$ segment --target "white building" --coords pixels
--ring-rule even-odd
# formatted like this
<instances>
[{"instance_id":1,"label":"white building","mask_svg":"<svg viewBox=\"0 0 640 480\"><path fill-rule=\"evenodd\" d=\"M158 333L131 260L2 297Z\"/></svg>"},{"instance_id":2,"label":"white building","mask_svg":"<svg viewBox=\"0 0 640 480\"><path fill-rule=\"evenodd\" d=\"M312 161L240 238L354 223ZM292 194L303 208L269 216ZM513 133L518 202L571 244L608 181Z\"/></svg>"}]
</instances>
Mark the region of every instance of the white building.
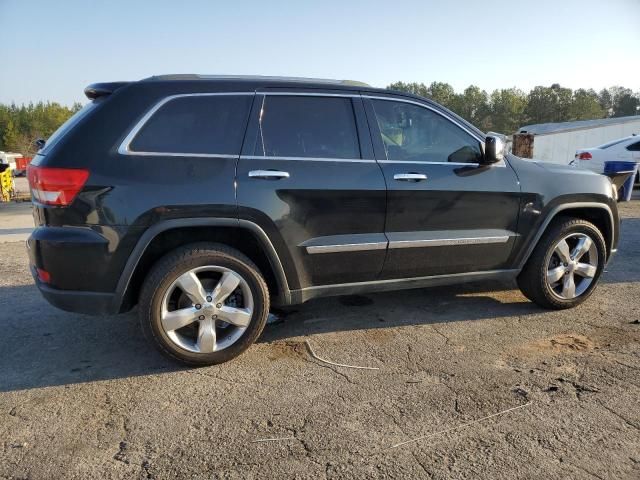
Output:
<instances>
[{"instance_id":1,"label":"white building","mask_svg":"<svg viewBox=\"0 0 640 480\"><path fill-rule=\"evenodd\" d=\"M630 116L624 117L603 119L529 125L521 128L516 135L521 134L533 135L533 154L525 156L538 160L568 164L574 157L576 150L584 148L595 147L613 140L640 133L640 116Z\"/></svg>"}]
</instances>

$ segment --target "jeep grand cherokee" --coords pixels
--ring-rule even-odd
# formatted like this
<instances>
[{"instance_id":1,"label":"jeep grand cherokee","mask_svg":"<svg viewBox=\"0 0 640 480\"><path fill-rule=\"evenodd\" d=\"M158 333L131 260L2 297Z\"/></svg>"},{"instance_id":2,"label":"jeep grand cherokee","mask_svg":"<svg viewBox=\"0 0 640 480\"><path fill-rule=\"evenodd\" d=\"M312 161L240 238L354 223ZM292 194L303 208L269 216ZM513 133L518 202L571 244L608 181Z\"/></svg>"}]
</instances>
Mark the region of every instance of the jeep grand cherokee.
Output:
<instances>
[{"instance_id":1,"label":"jeep grand cherokee","mask_svg":"<svg viewBox=\"0 0 640 480\"><path fill-rule=\"evenodd\" d=\"M564 166L527 161L505 153L501 137L485 134L452 112L425 98L371 87L357 82L265 77L218 77L194 75L165 75L140 81L92 84L84 91L91 101L52 136L31 163L28 174L37 226L27 243L35 283L50 304L69 311L97 314L125 312L137 304L143 331L168 356L193 366L225 362L247 349L262 332L270 307L300 304L314 297L513 278L527 297L545 308L569 308L587 299L618 242L619 228L615 189L605 176Z\"/></svg>"}]
</instances>

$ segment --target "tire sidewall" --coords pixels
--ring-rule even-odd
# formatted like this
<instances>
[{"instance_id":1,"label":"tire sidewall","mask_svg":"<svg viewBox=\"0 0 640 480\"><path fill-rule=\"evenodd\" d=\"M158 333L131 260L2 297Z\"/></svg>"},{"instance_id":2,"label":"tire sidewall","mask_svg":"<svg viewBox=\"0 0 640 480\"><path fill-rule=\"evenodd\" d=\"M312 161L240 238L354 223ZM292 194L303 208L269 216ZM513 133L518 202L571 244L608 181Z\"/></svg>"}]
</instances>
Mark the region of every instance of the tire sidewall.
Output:
<instances>
[{"instance_id":1,"label":"tire sidewall","mask_svg":"<svg viewBox=\"0 0 640 480\"><path fill-rule=\"evenodd\" d=\"M170 356L190 365L210 365L225 362L234 358L246 350L258 337L263 330L268 312L268 295L266 295L264 282L254 269L248 264L238 259L220 252L201 252L172 265L159 263L158 270L150 274L150 278L160 278L152 293L149 304L144 306L144 314L141 320L143 327L163 351ZM245 332L231 345L220 351L204 354L188 351L175 344L168 336L161 325L161 313L163 297L170 286L179 276L195 268L204 266L217 266L230 269L242 277L248 284L252 294L254 306L251 320Z\"/></svg>"}]
</instances>

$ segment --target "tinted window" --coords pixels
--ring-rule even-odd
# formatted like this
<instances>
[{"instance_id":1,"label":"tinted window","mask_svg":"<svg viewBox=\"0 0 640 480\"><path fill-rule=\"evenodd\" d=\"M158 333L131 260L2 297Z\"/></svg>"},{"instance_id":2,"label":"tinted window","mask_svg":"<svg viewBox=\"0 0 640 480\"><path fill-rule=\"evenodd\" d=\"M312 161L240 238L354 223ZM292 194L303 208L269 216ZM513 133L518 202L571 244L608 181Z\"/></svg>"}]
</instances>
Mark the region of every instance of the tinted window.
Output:
<instances>
[{"instance_id":1,"label":"tinted window","mask_svg":"<svg viewBox=\"0 0 640 480\"><path fill-rule=\"evenodd\" d=\"M627 146L627 150L632 151L640 151L640 141Z\"/></svg>"},{"instance_id":2,"label":"tinted window","mask_svg":"<svg viewBox=\"0 0 640 480\"><path fill-rule=\"evenodd\" d=\"M55 131L46 141L45 145L42 149L42 153L46 153L51 148L69 132L99 104L96 100L88 103L81 109L74 114Z\"/></svg>"},{"instance_id":3,"label":"tinted window","mask_svg":"<svg viewBox=\"0 0 640 480\"><path fill-rule=\"evenodd\" d=\"M480 143L472 136L450 121L429 109L412 104L383 100L373 100L374 108L386 151L388 160L411 161L478 163L482 155Z\"/></svg>"},{"instance_id":4,"label":"tinted window","mask_svg":"<svg viewBox=\"0 0 640 480\"><path fill-rule=\"evenodd\" d=\"M361 158L352 103L350 98L336 97L275 96L266 96L261 116L260 127L262 144L258 147L265 156L327 158Z\"/></svg>"},{"instance_id":5,"label":"tinted window","mask_svg":"<svg viewBox=\"0 0 640 480\"><path fill-rule=\"evenodd\" d=\"M130 150L140 152L214 154L239 154L248 116L252 95L217 95L215 96L203 96L181 97L168 101L147 121L130 145Z\"/></svg>"}]
</instances>

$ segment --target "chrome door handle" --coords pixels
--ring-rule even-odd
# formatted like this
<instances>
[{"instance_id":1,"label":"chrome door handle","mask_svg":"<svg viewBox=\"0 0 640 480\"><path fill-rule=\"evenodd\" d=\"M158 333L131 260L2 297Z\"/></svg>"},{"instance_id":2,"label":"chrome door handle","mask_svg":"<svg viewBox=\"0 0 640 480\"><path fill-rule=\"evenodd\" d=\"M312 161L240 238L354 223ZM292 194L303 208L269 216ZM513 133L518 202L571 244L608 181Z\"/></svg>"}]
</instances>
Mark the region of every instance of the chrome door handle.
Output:
<instances>
[{"instance_id":1,"label":"chrome door handle","mask_svg":"<svg viewBox=\"0 0 640 480\"><path fill-rule=\"evenodd\" d=\"M288 172L272 170L253 170L248 173L249 178L268 179L274 180L284 178L288 178L291 176Z\"/></svg>"},{"instance_id":2,"label":"chrome door handle","mask_svg":"<svg viewBox=\"0 0 640 480\"><path fill-rule=\"evenodd\" d=\"M413 181L415 182L427 180L427 176L425 174L413 173L397 173L399 174L394 174L394 180L403 181Z\"/></svg>"}]
</instances>

